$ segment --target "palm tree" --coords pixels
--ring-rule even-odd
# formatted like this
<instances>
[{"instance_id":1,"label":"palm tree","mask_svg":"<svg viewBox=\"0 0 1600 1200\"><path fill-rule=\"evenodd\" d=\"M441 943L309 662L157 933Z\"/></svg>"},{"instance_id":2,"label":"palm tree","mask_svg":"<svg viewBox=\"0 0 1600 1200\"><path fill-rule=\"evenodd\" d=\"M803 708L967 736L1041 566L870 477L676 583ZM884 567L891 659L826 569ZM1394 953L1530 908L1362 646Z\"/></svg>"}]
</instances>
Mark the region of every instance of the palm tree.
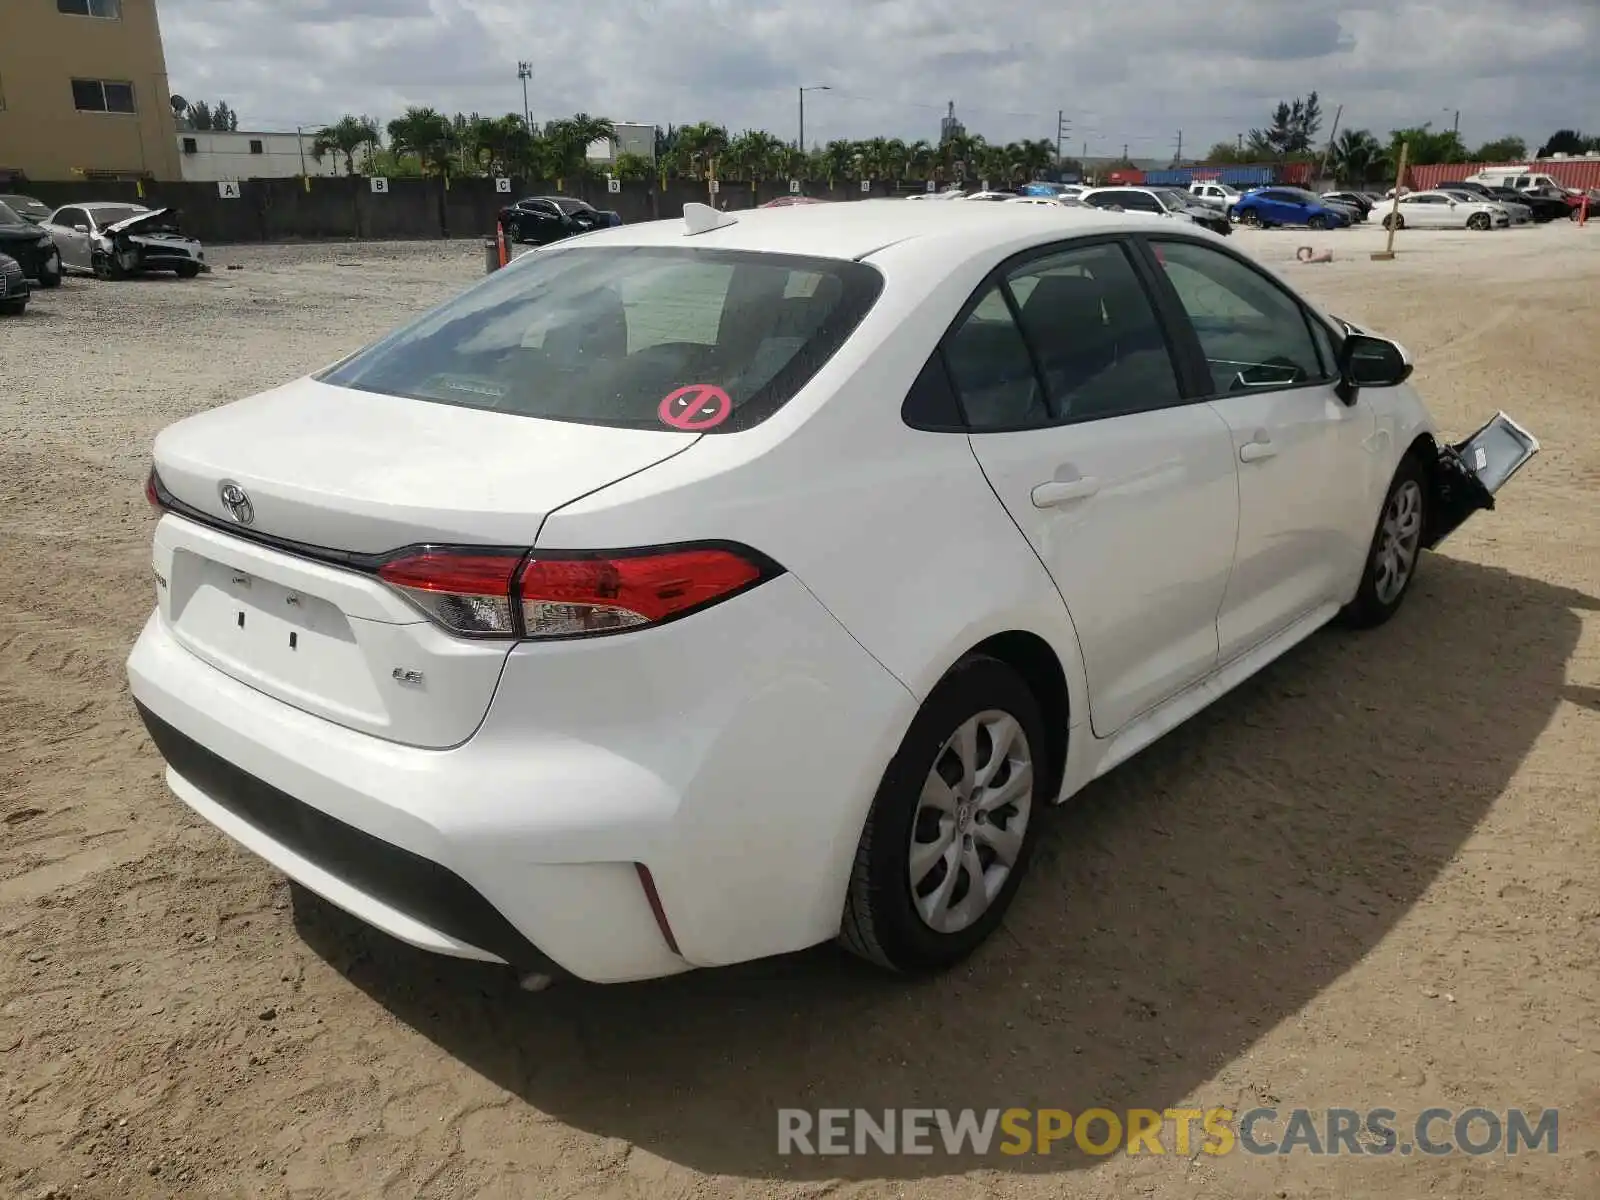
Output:
<instances>
[{"instance_id":1,"label":"palm tree","mask_svg":"<svg viewBox=\"0 0 1600 1200\"><path fill-rule=\"evenodd\" d=\"M541 140L546 170L562 181L581 174L587 167L590 147L599 142L616 143L615 129L611 121L580 112L569 118L551 120L545 123Z\"/></svg>"},{"instance_id":2,"label":"palm tree","mask_svg":"<svg viewBox=\"0 0 1600 1200\"><path fill-rule=\"evenodd\" d=\"M781 169L781 151L786 147L777 137L763 130L749 130L731 139L719 163L719 173L726 178L736 178L755 182L772 177Z\"/></svg>"},{"instance_id":3,"label":"palm tree","mask_svg":"<svg viewBox=\"0 0 1600 1200\"><path fill-rule=\"evenodd\" d=\"M918 140L907 147L907 171L919 179L933 179L938 156L935 149L927 140Z\"/></svg>"},{"instance_id":4,"label":"palm tree","mask_svg":"<svg viewBox=\"0 0 1600 1200\"><path fill-rule=\"evenodd\" d=\"M1024 179L1032 179L1039 177L1056 162L1056 144L1048 139L1033 139L1020 142L1017 147L1017 157Z\"/></svg>"},{"instance_id":5,"label":"palm tree","mask_svg":"<svg viewBox=\"0 0 1600 1200\"><path fill-rule=\"evenodd\" d=\"M727 131L724 127L706 121L676 129L675 166L679 172L697 180L707 178L713 162L728 150L730 141Z\"/></svg>"},{"instance_id":6,"label":"palm tree","mask_svg":"<svg viewBox=\"0 0 1600 1200\"><path fill-rule=\"evenodd\" d=\"M1345 129L1335 141L1331 157L1331 165L1335 178L1341 182L1358 186L1364 185L1381 172L1386 165L1387 155L1385 149L1372 133L1365 129Z\"/></svg>"},{"instance_id":7,"label":"palm tree","mask_svg":"<svg viewBox=\"0 0 1600 1200\"><path fill-rule=\"evenodd\" d=\"M448 174L455 142L455 134L451 121L432 108L412 106L408 108L403 116L389 122L388 131L392 148L398 154L414 155L421 163L424 173Z\"/></svg>"},{"instance_id":8,"label":"palm tree","mask_svg":"<svg viewBox=\"0 0 1600 1200\"><path fill-rule=\"evenodd\" d=\"M313 158L319 162L330 152L342 155L345 163L347 176L354 174L354 155L363 146L374 147L379 144L379 129L371 117L346 114L333 124L320 129L316 134L312 149Z\"/></svg>"}]
</instances>

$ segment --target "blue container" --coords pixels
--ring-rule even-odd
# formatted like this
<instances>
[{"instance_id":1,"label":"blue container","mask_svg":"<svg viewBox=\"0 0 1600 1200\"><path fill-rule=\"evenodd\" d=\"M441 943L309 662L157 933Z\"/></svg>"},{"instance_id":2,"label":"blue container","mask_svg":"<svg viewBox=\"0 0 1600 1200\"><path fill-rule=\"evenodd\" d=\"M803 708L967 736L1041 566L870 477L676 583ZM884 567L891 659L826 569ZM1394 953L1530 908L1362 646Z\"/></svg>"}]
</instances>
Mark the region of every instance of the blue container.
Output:
<instances>
[{"instance_id":1,"label":"blue container","mask_svg":"<svg viewBox=\"0 0 1600 1200\"><path fill-rule=\"evenodd\" d=\"M1230 166L1221 168L1218 177L1219 181L1243 190L1247 188L1269 186L1274 182L1274 168L1268 164L1261 166Z\"/></svg>"},{"instance_id":2,"label":"blue container","mask_svg":"<svg viewBox=\"0 0 1600 1200\"><path fill-rule=\"evenodd\" d=\"M1159 187L1186 187L1193 181L1194 169L1189 167L1145 171L1145 181L1147 185Z\"/></svg>"}]
</instances>

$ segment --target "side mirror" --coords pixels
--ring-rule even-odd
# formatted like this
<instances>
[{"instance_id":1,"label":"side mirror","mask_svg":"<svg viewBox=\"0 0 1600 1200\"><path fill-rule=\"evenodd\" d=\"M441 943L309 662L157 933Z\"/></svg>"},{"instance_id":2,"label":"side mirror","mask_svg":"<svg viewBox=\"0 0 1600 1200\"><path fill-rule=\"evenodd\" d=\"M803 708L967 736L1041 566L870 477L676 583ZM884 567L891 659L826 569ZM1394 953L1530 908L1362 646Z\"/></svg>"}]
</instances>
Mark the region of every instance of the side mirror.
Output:
<instances>
[{"instance_id":1,"label":"side mirror","mask_svg":"<svg viewBox=\"0 0 1600 1200\"><path fill-rule=\"evenodd\" d=\"M90 227L86 224L79 223L73 226L74 231L78 233L85 234L90 233Z\"/></svg>"},{"instance_id":2,"label":"side mirror","mask_svg":"<svg viewBox=\"0 0 1600 1200\"><path fill-rule=\"evenodd\" d=\"M1339 394L1346 403L1353 403L1357 391L1364 387L1384 388L1399 386L1412 375L1413 365L1403 348L1390 340L1366 334L1351 333L1343 342L1339 358L1340 377Z\"/></svg>"}]
</instances>

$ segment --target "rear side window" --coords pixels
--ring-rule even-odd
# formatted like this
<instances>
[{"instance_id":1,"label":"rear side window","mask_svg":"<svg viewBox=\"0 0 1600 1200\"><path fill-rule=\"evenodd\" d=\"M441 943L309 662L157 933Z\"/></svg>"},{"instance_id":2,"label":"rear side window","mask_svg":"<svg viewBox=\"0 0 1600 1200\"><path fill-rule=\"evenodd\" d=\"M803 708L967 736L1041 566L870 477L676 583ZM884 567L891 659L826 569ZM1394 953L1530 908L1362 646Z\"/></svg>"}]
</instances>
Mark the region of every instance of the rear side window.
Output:
<instances>
[{"instance_id":1,"label":"rear side window","mask_svg":"<svg viewBox=\"0 0 1600 1200\"><path fill-rule=\"evenodd\" d=\"M1225 253L1195 243L1180 241L1153 242L1165 273L1195 329L1212 378L1214 394L1222 395L1256 389L1282 388L1327 379L1305 312L1298 301L1271 280Z\"/></svg>"},{"instance_id":2,"label":"rear side window","mask_svg":"<svg viewBox=\"0 0 1600 1200\"><path fill-rule=\"evenodd\" d=\"M534 417L626 428L730 432L746 429L768 417L797 393L847 340L881 293L882 279L875 268L856 262L710 249L576 246L537 252L317 377L332 385Z\"/></svg>"},{"instance_id":3,"label":"rear side window","mask_svg":"<svg viewBox=\"0 0 1600 1200\"><path fill-rule=\"evenodd\" d=\"M973 431L1021 428L1049 423L1050 416L1028 349L1000 285L991 285L964 322L947 337L944 347L945 361L970 427Z\"/></svg>"}]
</instances>

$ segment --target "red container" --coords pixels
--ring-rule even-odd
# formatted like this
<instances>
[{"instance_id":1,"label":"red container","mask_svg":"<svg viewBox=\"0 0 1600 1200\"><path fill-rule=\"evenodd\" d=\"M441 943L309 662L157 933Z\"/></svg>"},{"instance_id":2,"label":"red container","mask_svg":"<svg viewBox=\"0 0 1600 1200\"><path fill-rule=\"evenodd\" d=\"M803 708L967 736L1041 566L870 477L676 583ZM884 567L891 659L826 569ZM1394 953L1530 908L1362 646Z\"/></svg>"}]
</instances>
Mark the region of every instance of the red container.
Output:
<instances>
[{"instance_id":1,"label":"red container","mask_svg":"<svg viewBox=\"0 0 1600 1200\"><path fill-rule=\"evenodd\" d=\"M1520 167L1530 174L1547 174L1568 189L1582 191L1600 186L1600 157L1528 160L1511 163L1434 164L1408 168L1408 186L1414 190L1429 190L1449 182L1459 182L1486 169Z\"/></svg>"},{"instance_id":2,"label":"red container","mask_svg":"<svg viewBox=\"0 0 1600 1200\"><path fill-rule=\"evenodd\" d=\"M1145 181L1145 173L1138 169L1121 169L1109 173L1108 180L1111 184L1127 186L1142 185Z\"/></svg>"}]
</instances>

